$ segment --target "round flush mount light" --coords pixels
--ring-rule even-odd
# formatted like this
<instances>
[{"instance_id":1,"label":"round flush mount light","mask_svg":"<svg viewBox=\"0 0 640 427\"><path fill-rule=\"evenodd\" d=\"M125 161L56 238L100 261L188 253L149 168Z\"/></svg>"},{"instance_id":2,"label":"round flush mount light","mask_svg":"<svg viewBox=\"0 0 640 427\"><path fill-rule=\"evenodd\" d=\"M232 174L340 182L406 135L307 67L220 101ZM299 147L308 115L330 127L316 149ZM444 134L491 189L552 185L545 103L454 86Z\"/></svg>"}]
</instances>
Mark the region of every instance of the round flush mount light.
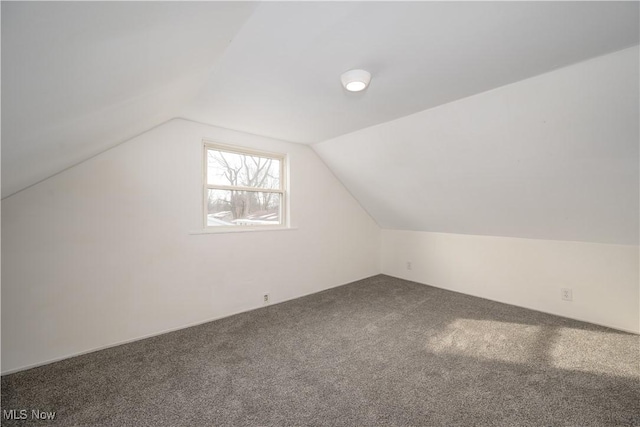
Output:
<instances>
[{"instance_id":1,"label":"round flush mount light","mask_svg":"<svg viewBox=\"0 0 640 427\"><path fill-rule=\"evenodd\" d=\"M354 69L346 72L341 75L341 80L342 84L346 90L353 92L358 92L366 89L369 84L371 79L371 75L368 71L359 69Z\"/></svg>"}]
</instances>

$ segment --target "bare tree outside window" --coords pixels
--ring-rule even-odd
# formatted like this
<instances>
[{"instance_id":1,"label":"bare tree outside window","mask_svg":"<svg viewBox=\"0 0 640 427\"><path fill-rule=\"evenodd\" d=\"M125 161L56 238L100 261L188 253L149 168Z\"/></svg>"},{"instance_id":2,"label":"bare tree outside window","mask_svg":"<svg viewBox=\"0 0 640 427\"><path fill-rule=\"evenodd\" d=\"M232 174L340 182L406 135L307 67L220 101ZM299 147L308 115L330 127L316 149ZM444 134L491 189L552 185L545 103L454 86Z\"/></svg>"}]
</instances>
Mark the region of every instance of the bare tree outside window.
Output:
<instances>
[{"instance_id":1,"label":"bare tree outside window","mask_svg":"<svg viewBox=\"0 0 640 427\"><path fill-rule=\"evenodd\" d=\"M206 145L205 150L206 172L206 191L205 195L206 209L206 223L208 227L272 225L281 225L283 221L282 207L285 195L283 186L284 162L284 157L238 150Z\"/></svg>"}]
</instances>

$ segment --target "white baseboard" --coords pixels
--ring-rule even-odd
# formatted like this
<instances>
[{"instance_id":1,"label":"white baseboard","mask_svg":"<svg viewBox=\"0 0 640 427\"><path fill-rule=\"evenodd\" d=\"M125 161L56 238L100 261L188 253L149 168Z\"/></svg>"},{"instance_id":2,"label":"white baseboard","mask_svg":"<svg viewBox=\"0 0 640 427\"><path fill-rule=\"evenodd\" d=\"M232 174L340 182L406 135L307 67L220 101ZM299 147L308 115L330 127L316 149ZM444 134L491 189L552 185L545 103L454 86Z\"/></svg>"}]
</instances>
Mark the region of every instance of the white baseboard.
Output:
<instances>
[{"instance_id":1,"label":"white baseboard","mask_svg":"<svg viewBox=\"0 0 640 427\"><path fill-rule=\"evenodd\" d=\"M320 290L307 293L272 303L266 306L262 305L215 317L206 319L148 334L138 337L109 344L70 354L40 362L5 371L2 371L0 375L7 375L31 369L79 356L134 342L176 331L200 325L247 312L265 308L308 296L349 284L355 282L379 275L380 273L375 275L365 277L325 288Z\"/></svg>"},{"instance_id":2,"label":"white baseboard","mask_svg":"<svg viewBox=\"0 0 640 427\"><path fill-rule=\"evenodd\" d=\"M568 316L522 305L517 305L507 301L491 298L485 296L463 292L444 287L417 281L412 279L396 276L386 273L382 273L383 275L420 284L421 285L428 286L464 295L470 296L504 304L512 306L526 309L546 314L595 325L604 327L632 334L636 335L640 335L640 332L611 325L591 321L586 319Z\"/></svg>"}]
</instances>

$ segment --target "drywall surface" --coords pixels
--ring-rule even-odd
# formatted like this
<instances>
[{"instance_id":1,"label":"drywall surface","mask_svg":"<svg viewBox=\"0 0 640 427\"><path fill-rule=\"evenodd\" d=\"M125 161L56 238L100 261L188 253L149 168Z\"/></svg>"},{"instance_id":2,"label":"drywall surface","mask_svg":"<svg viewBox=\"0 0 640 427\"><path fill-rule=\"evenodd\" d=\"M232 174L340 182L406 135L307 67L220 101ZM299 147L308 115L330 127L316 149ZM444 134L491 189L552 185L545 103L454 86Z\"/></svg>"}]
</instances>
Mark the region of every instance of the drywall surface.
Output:
<instances>
[{"instance_id":1,"label":"drywall surface","mask_svg":"<svg viewBox=\"0 0 640 427\"><path fill-rule=\"evenodd\" d=\"M633 332L640 333L639 312L640 285L639 274L639 246L619 245L453 234L442 233L382 230L382 270L385 274L459 292ZM561 299L561 288L572 289L573 301L569 302ZM411 270L407 269L407 262L411 262Z\"/></svg>"},{"instance_id":2,"label":"drywall surface","mask_svg":"<svg viewBox=\"0 0 640 427\"><path fill-rule=\"evenodd\" d=\"M638 46L584 62L317 144L312 146L382 228L424 231L637 245L639 234L639 160L640 80Z\"/></svg>"},{"instance_id":3,"label":"drywall surface","mask_svg":"<svg viewBox=\"0 0 640 427\"><path fill-rule=\"evenodd\" d=\"M179 114L181 107L197 94L207 79L212 67L220 61L228 45L252 14L256 3L245 2L2 2L2 53L3 95L2 100L3 198L152 128Z\"/></svg>"},{"instance_id":4,"label":"drywall surface","mask_svg":"<svg viewBox=\"0 0 640 427\"><path fill-rule=\"evenodd\" d=\"M474 2L446 1L304 2L261 2L225 52L223 59L192 103L184 108L182 116L207 123L297 142L318 142L511 83L590 58L639 44L639 4L635 2ZM349 94L339 83L339 75L352 68L364 68L373 74L372 84L365 92Z\"/></svg>"},{"instance_id":5,"label":"drywall surface","mask_svg":"<svg viewBox=\"0 0 640 427\"><path fill-rule=\"evenodd\" d=\"M379 228L308 146L282 142L175 119L2 201L2 369L3 373L262 306L262 293L269 292L273 304L379 273ZM215 234L190 234L202 229L202 139L289 155L292 230Z\"/></svg>"}]
</instances>

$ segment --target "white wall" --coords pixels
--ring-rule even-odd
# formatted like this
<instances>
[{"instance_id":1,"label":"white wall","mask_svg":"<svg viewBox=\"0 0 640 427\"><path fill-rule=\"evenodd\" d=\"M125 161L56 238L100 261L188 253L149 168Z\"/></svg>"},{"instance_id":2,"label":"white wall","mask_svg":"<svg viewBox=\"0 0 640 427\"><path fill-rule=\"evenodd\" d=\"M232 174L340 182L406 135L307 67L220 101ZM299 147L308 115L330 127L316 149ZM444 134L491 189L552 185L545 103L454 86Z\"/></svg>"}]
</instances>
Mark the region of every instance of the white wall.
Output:
<instances>
[{"instance_id":1,"label":"white wall","mask_svg":"<svg viewBox=\"0 0 640 427\"><path fill-rule=\"evenodd\" d=\"M633 332L640 333L639 310L640 289L639 282L639 247L632 245L620 245L483 236L442 233L382 230L382 272L389 275L493 300ZM561 300L560 288L570 288L573 292L573 302ZM411 262L411 270L407 270L407 262Z\"/></svg>"},{"instance_id":2,"label":"white wall","mask_svg":"<svg viewBox=\"0 0 640 427\"><path fill-rule=\"evenodd\" d=\"M626 49L314 145L313 147L383 229L382 273L495 300L640 333L639 229L640 215L639 148L640 94L639 50L636 46ZM561 287L573 288L574 302L562 302L559 291ZM412 271L406 270L406 261L414 262Z\"/></svg>"},{"instance_id":3,"label":"white wall","mask_svg":"<svg viewBox=\"0 0 640 427\"><path fill-rule=\"evenodd\" d=\"M2 369L3 373L262 306L262 293L268 291L274 303L367 277L379 273L379 228L309 147L216 128L176 119L2 201ZM202 225L202 138L290 155L291 219L294 230L214 234L189 234Z\"/></svg>"},{"instance_id":4,"label":"white wall","mask_svg":"<svg viewBox=\"0 0 640 427\"><path fill-rule=\"evenodd\" d=\"M310 148L176 119L2 201L2 372L7 372L261 306L261 294L268 290L274 303L383 272L440 287L640 333L638 222L638 48L635 47L319 144L314 147L369 212L386 228L511 236L499 237L384 230L380 247L380 229ZM291 166L291 219L295 230L220 234L189 234L201 227L201 138L289 154ZM574 302L561 302L560 287L573 288ZM414 263L412 271L406 271L406 260Z\"/></svg>"},{"instance_id":5,"label":"white wall","mask_svg":"<svg viewBox=\"0 0 640 427\"><path fill-rule=\"evenodd\" d=\"M313 147L382 228L621 244L639 244L640 216L639 192L640 168L639 160L640 82L638 46L597 58L317 144Z\"/></svg>"}]
</instances>

